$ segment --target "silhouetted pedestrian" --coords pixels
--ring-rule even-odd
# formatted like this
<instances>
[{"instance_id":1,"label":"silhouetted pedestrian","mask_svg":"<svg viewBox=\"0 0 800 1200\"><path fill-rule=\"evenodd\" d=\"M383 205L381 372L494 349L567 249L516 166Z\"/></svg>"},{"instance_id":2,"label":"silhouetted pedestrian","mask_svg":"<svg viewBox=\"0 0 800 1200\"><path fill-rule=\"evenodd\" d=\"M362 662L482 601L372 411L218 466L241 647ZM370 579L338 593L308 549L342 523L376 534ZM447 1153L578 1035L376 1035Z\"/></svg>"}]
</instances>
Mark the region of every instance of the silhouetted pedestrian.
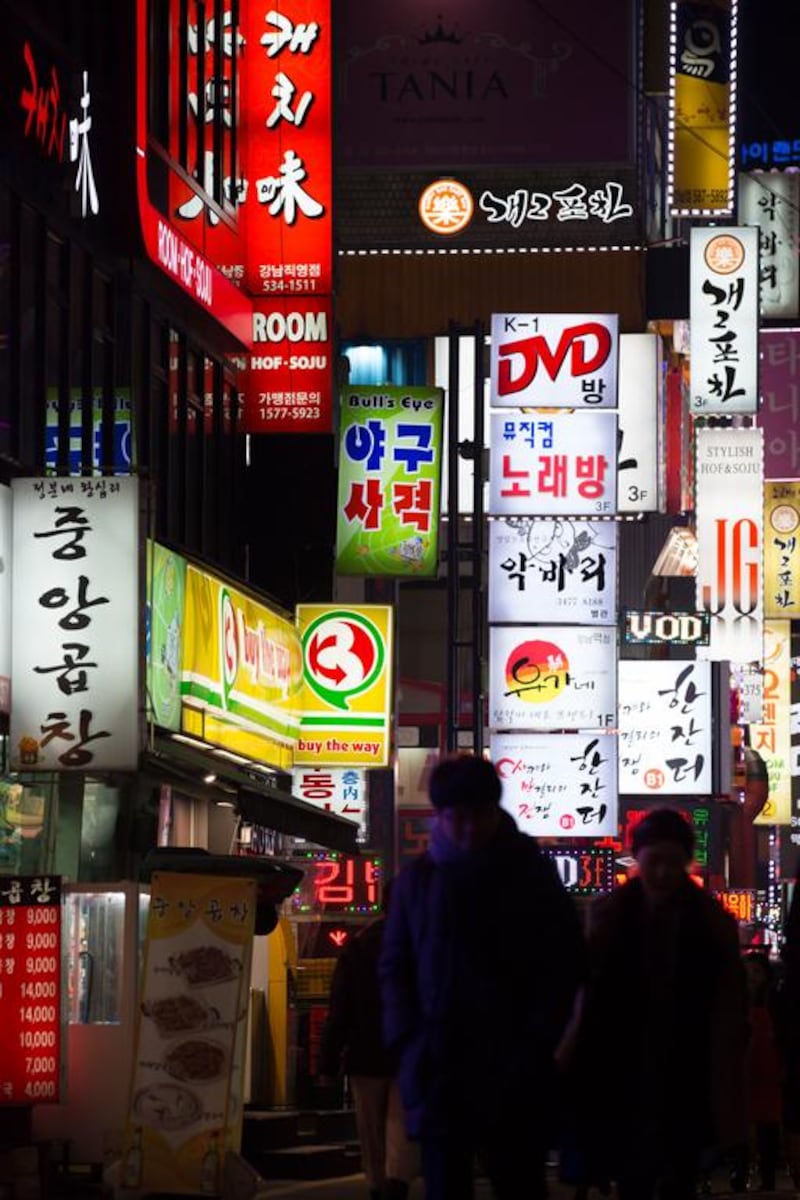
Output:
<instances>
[{"instance_id":1,"label":"silhouetted pedestrian","mask_svg":"<svg viewBox=\"0 0 800 1200\"><path fill-rule=\"evenodd\" d=\"M396 1077L396 1059L384 1045L381 999L377 967L383 939L392 883L386 882L383 892L383 913L344 945L332 977L328 1016L323 1028L319 1059L321 1083L326 1084L343 1071L350 1079L363 1164L372 1200L402 1200L407 1195L410 1183L419 1173L419 1152L406 1135L403 1109Z\"/></svg>"},{"instance_id":2,"label":"silhouetted pedestrian","mask_svg":"<svg viewBox=\"0 0 800 1200\"><path fill-rule=\"evenodd\" d=\"M493 765L480 757L462 755L442 760L432 772L428 791L437 815L428 849L397 876L380 965L388 1043L400 1054L400 1082L410 1136L420 1140L427 1200L465 1200L472 1195L476 1153L500 1200L528 1200L545 1196L545 1162L552 1135L554 1055L584 970L584 946L577 914L551 863L500 806L501 784Z\"/></svg>"},{"instance_id":3,"label":"silhouetted pedestrian","mask_svg":"<svg viewBox=\"0 0 800 1200\"><path fill-rule=\"evenodd\" d=\"M580 1117L588 1161L617 1181L619 1200L693 1200L701 1152L712 1145L727 1151L740 1144L746 1124L744 1097L744 1059L747 1036L746 988L735 922L722 906L688 877L694 841L691 825L676 810L657 809L648 814L633 831L632 844L639 874L609 896L599 897L588 910L589 977L571 1049L564 1055L588 1102Z\"/></svg>"}]
</instances>

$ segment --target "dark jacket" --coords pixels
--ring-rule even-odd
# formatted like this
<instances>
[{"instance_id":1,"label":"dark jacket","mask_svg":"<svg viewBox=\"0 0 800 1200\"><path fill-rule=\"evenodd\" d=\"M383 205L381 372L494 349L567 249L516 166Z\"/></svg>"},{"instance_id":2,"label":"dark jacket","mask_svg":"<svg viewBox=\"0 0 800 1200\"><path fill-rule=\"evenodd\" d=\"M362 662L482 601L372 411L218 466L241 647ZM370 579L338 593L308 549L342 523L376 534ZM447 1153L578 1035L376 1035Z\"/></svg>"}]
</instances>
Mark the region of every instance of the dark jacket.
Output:
<instances>
[{"instance_id":1,"label":"dark jacket","mask_svg":"<svg viewBox=\"0 0 800 1200\"><path fill-rule=\"evenodd\" d=\"M520 833L511 817L502 811L500 828L489 844L470 855L459 851L434 827L429 850L409 864L396 878L380 964L386 1039L400 1054L399 1080L411 1137L444 1133L470 1123L479 1127L525 1111L537 1122L548 1107L553 1074L553 1052L569 1016L583 970L583 940L577 915L552 863L542 855L534 839Z\"/></svg>"},{"instance_id":2,"label":"dark jacket","mask_svg":"<svg viewBox=\"0 0 800 1200\"><path fill-rule=\"evenodd\" d=\"M349 1075L389 1077L394 1074L393 1062L384 1045L377 966L385 925L385 917L380 917L362 930L344 946L332 976L328 1015L322 1031L319 1059L320 1075L334 1077L342 1070Z\"/></svg>"},{"instance_id":3,"label":"dark jacket","mask_svg":"<svg viewBox=\"0 0 800 1200\"><path fill-rule=\"evenodd\" d=\"M635 1145L642 1157L669 1155L669 1147L698 1150L713 1144L728 1149L746 1134L744 1064L748 1030L746 986L735 923L720 904L687 878L674 904L654 914L647 907L641 882L634 878L613 894L595 901L589 913L589 976L570 1070L575 1086L565 1088L568 1095L587 1098L584 1128L590 1154L606 1156L606 1165L613 1171Z\"/></svg>"}]
</instances>

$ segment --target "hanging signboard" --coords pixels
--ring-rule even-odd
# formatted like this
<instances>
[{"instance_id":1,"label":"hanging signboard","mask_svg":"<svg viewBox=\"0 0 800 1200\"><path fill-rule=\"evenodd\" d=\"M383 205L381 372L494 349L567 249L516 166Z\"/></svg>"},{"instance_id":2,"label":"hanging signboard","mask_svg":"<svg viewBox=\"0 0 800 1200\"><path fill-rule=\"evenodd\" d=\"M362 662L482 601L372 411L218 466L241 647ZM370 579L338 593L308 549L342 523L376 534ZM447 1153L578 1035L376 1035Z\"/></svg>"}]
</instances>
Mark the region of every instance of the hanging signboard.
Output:
<instances>
[{"instance_id":1,"label":"hanging signboard","mask_svg":"<svg viewBox=\"0 0 800 1200\"><path fill-rule=\"evenodd\" d=\"M138 488L135 478L17 479L13 481L12 675L11 760L15 770L135 770L138 763L139 655Z\"/></svg>"},{"instance_id":2,"label":"hanging signboard","mask_svg":"<svg viewBox=\"0 0 800 1200\"><path fill-rule=\"evenodd\" d=\"M698 648L698 658L737 663L759 661L762 655L763 585L762 573L763 479L763 446L761 429L701 428L696 435L696 523L698 558L696 580L697 608L711 614L710 645Z\"/></svg>"},{"instance_id":3,"label":"hanging signboard","mask_svg":"<svg viewBox=\"0 0 800 1200\"><path fill-rule=\"evenodd\" d=\"M614 734L594 733L586 734L493 734L491 740L491 756L503 785L501 804L514 818L522 831L535 836L568 838L614 836L617 830L617 740Z\"/></svg>"},{"instance_id":4,"label":"hanging signboard","mask_svg":"<svg viewBox=\"0 0 800 1200\"><path fill-rule=\"evenodd\" d=\"M391 606L369 605L351 606L325 604L296 606L297 626L302 643L303 674L301 730L294 757L295 765L382 767L389 763L392 708L393 612Z\"/></svg>"},{"instance_id":5,"label":"hanging signboard","mask_svg":"<svg viewBox=\"0 0 800 1200\"><path fill-rule=\"evenodd\" d=\"M758 415L758 425L764 432L765 478L785 481L800 478L800 329L763 329L759 336L761 388L762 400Z\"/></svg>"},{"instance_id":6,"label":"hanging signboard","mask_svg":"<svg viewBox=\"0 0 800 1200\"><path fill-rule=\"evenodd\" d=\"M619 443L618 467L618 511L623 513L659 511L658 454L662 401L662 383L661 338L655 333L621 334L619 341L619 378L618 401Z\"/></svg>"},{"instance_id":7,"label":"hanging signboard","mask_svg":"<svg viewBox=\"0 0 800 1200\"><path fill-rule=\"evenodd\" d=\"M695 227L690 230L690 340L691 408L694 413L756 413L758 406L759 232L755 227Z\"/></svg>"},{"instance_id":8,"label":"hanging signboard","mask_svg":"<svg viewBox=\"0 0 800 1200\"><path fill-rule=\"evenodd\" d=\"M617 489L617 416L615 412L595 411L589 412L510 414L492 413L490 420L490 514L501 516L562 515L573 516L611 514L616 511Z\"/></svg>"},{"instance_id":9,"label":"hanging signboard","mask_svg":"<svg viewBox=\"0 0 800 1200\"><path fill-rule=\"evenodd\" d=\"M759 244L760 254L759 280L760 284L760 315L762 319L791 318L798 316L800 273L797 252L800 223L798 208L800 200L800 182L796 173L776 172L739 175L739 218L744 225L756 226L760 232Z\"/></svg>"},{"instance_id":10,"label":"hanging signboard","mask_svg":"<svg viewBox=\"0 0 800 1200\"><path fill-rule=\"evenodd\" d=\"M10 710L12 658L12 494L10 487L0 484L0 712L7 714Z\"/></svg>"},{"instance_id":11,"label":"hanging signboard","mask_svg":"<svg viewBox=\"0 0 800 1200\"><path fill-rule=\"evenodd\" d=\"M764 608L766 618L792 618L800 614L800 481L766 481L764 487Z\"/></svg>"},{"instance_id":12,"label":"hanging signboard","mask_svg":"<svg viewBox=\"0 0 800 1200\"><path fill-rule=\"evenodd\" d=\"M663 660L620 660L619 665L618 727L619 735L619 791L624 794L661 795L702 795L712 793L712 715L711 668L709 663Z\"/></svg>"},{"instance_id":13,"label":"hanging signboard","mask_svg":"<svg viewBox=\"0 0 800 1200\"><path fill-rule=\"evenodd\" d=\"M275 297L271 299L255 299L253 306L253 342L246 366L240 374L243 390L243 427L246 434L329 433L332 425L333 345L332 303L329 297Z\"/></svg>"},{"instance_id":14,"label":"hanging signboard","mask_svg":"<svg viewBox=\"0 0 800 1200\"><path fill-rule=\"evenodd\" d=\"M181 668L182 730L196 738L288 771L292 764L294 745L300 729L299 713L302 676L302 654L295 626L289 619L190 563L186 572Z\"/></svg>"},{"instance_id":15,"label":"hanging signboard","mask_svg":"<svg viewBox=\"0 0 800 1200\"><path fill-rule=\"evenodd\" d=\"M731 81L736 69L735 54L736 39L735 6L728 0L699 4L692 0L672 0L670 8L670 95L668 137L669 142L668 201L673 215L729 215L734 203L735 139L735 105L732 100Z\"/></svg>"},{"instance_id":16,"label":"hanging signboard","mask_svg":"<svg viewBox=\"0 0 800 1200\"><path fill-rule=\"evenodd\" d=\"M556 847L541 847L543 854L554 862L564 887L574 895L592 895L612 892L615 885L615 851L610 848L583 847L579 844Z\"/></svg>"},{"instance_id":17,"label":"hanging signboard","mask_svg":"<svg viewBox=\"0 0 800 1200\"><path fill-rule=\"evenodd\" d=\"M561 407L572 408L595 407L615 408L617 399L618 315L578 314L547 314L503 313L492 314L490 367L491 403L493 407Z\"/></svg>"},{"instance_id":18,"label":"hanging signboard","mask_svg":"<svg viewBox=\"0 0 800 1200\"><path fill-rule=\"evenodd\" d=\"M155 872L152 877L131 1088L121 1178L122 1188L187 1194L221 1192L223 1163L227 1150L238 1150L238 1133L244 1081L236 1065L237 1034L245 1020L256 903L255 880Z\"/></svg>"},{"instance_id":19,"label":"hanging signboard","mask_svg":"<svg viewBox=\"0 0 800 1200\"><path fill-rule=\"evenodd\" d=\"M616 628L541 625L524 627L496 626L490 627L489 724L493 730L567 730L613 728L616 722L616 667L617 643Z\"/></svg>"},{"instance_id":20,"label":"hanging signboard","mask_svg":"<svg viewBox=\"0 0 800 1200\"><path fill-rule=\"evenodd\" d=\"M710 626L710 618L708 613L634 611L626 609L623 615L624 640L626 644L643 645L647 644L708 645Z\"/></svg>"},{"instance_id":21,"label":"hanging signboard","mask_svg":"<svg viewBox=\"0 0 800 1200\"><path fill-rule=\"evenodd\" d=\"M292 794L301 799L334 814L357 823L362 833L366 833L367 821L367 778L365 772L352 767L346 768L321 768L306 766L293 769Z\"/></svg>"},{"instance_id":22,"label":"hanging signboard","mask_svg":"<svg viewBox=\"0 0 800 1200\"><path fill-rule=\"evenodd\" d=\"M616 620L618 529L616 523L520 517L492 520L489 524L489 587L488 618L490 622L505 623L540 621L608 625Z\"/></svg>"},{"instance_id":23,"label":"hanging signboard","mask_svg":"<svg viewBox=\"0 0 800 1200\"><path fill-rule=\"evenodd\" d=\"M766 620L764 630L763 709L761 723L750 727L750 746L760 754L767 766L769 790L767 802L756 820L757 824L788 826L792 824L791 733L791 622L784 620Z\"/></svg>"},{"instance_id":24,"label":"hanging signboard","mask_svg":"<svg viewBox=\"0 0 800 1200\"><path fill-rule=\"evenodd\" d=\"M0 878L0 1017L3 1031L3 1055L0 1064L0 1106L57 1103L60 1098L61 1061L61 881L58 877L5 875Z\"/></svg>"},{"instance_id":25,"label":"hanging signboard","mask_svg":"<svg viewBox=\"0 0 800 1200\"><path fill-rule=\"evenodd\" d=\"M354 387L344 390L342 401L339 468L336 571L342 575L435 576L438 566L438 533L443 394L437 387L385 388Z\"/></svg>"},{"instance_id":26,"label":"hanging signboard","mask_svg":"<svg viewBox=\"0 0 800 1200\"><path fill-rule=\"evenodd\" d=\"M147 665L147 693L148 717L161 727L177 732L181 726L181 672L186 573L186 559L159 544L148 539L147 547L146 655Z\"/></svg>"}]
</instances>

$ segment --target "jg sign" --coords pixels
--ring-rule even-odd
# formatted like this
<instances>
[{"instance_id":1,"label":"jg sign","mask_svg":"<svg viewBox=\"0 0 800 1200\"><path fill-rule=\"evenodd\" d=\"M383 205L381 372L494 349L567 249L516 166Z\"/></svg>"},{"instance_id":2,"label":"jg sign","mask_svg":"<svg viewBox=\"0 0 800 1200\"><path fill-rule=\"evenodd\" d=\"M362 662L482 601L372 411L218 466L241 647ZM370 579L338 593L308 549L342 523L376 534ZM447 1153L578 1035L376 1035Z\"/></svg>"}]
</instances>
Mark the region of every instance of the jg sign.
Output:
<instances>
[{"instance_id":1,"label":"jg sign","mask_svg":"<svg viewBox=\"0 0 800 1200\"><path fill-rule=\"evenodd\" d=\"M624 617L624 641L628 644L643 644L664 643L684 645L709 645L710 614L706 612L694 613L683 612L667 613L626 610Z\"/></svg>"}]
</instances>

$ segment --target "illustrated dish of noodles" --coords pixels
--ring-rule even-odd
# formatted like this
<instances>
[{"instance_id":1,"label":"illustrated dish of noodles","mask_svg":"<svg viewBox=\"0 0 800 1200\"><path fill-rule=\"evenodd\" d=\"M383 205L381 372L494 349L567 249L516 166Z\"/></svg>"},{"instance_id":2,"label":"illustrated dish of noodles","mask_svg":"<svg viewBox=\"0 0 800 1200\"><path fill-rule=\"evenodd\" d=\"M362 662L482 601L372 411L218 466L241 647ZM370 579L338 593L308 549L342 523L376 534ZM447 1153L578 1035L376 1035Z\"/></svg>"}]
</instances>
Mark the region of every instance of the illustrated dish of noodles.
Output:
<instances>
[{"instance_id":1,"label":"illustrated dish of noodles","mask_svg":"<svg viewBox=\"0 0 800 1200\"><path fill-rule=\"evenodd\" d=\"M135 1096L133 1108L135 1119L140 1124L164 1131L179 1130L192 1124L200 1118L203 1108L201 1100L189 1089L178 1084L160 1083L139 1090Z\"/></svg>"},{"instance_id":2,"label":"illustrated dish of noodles","mask_svg":"<svg viewBox=\"0 0 800 1200\"><path fill-rule=\"evenodd\" d=\"M226 1051L219 1043L203 1039L189 1039L174 1046L166 1055L164 1061L166 1069L173 1077L187 1082L204 1083L222 1076L226 1063Z\"/></svg>"},{"instance_id":3,"label":"illustrated dish of noodles","mask_svg":"<svg viewBox=\"0 0 800 1200\"><path fill-rule=\"evenodd\" d=\"M160 1036L167 1037L182 1033L197 1031L207 1027L219 1018L219 1012L186 993L149 1001L142 1005L143 1014L152 1019Z\"/></svg>"},{"instance_id":4,"label":"illustrated dish of noodles","mask_svg":"<svg viewBox=\"0 0 800 1200\"><path fill-rule=\"evenodd\" d=\"M183 975L189 984L193 986L229 981L237 977L241 969L240 962L220 948L211 945L196 947L169 958L169 963L172 970Z\"/></svg>"}]
</instances>

